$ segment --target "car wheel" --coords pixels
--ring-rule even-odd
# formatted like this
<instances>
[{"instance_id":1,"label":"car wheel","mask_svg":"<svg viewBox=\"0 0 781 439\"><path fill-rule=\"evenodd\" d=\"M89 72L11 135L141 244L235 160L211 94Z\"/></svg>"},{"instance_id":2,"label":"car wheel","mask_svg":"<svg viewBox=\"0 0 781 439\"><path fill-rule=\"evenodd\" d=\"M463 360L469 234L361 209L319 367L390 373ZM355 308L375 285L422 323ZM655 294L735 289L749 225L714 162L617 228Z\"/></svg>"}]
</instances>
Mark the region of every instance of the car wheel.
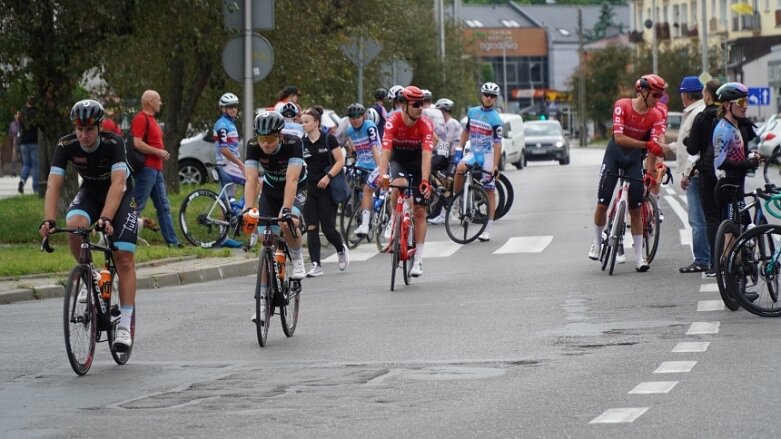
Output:
<instances>
[{"instance_id":1,"label":"car wheel","mask_svg":"<svg viewBox=\"0 0 781 439\"><path fill-rule=\"evenodd\" d=\"M195 160L184 160L179 162L179 172L178 170L180 184L195 184L200 185L206 183L206 170L203 164Z\"/></svg>"},{"instance_id":2,"label":"car wheel","mask_svg":"<svg viewBox=\"0 0 781 439\"><path fill-rule=\"evenodd\" d=\"M570 163L570 159L569 155L568 155L563 158L559 160L560 165L567 165Z\"/></svg>"},{"instance_id":3,"label":"car wheel","mask_svg":"<svg viewBox=\"0 0 781 439\"><path fill-rule=\"evenodd\" d=\"M521 154L519 160L513 163L513 164L518 170L522 170L525 164L525 154L524 150L521 150Z\"/></svg>"}]
</instances>

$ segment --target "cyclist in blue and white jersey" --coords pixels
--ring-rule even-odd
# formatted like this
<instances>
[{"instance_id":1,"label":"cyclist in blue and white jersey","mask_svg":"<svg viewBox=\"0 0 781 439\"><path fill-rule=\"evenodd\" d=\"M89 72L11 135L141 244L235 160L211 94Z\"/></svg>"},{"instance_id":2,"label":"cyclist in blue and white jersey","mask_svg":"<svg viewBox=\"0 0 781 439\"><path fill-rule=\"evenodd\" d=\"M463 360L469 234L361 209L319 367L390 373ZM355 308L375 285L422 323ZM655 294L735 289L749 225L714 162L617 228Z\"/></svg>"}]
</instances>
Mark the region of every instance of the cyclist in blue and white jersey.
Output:
<instances>
[{"instance_id":1,"label":"cyclist in blue and white jersey","mask_svg":"<svg viewBox=\"0 0 781 439\"><path fill-rule=\"evenodd\" d=\"M495 186L494 178L498 176L498 169L502 153L502 131L503 123L499 114L495 108L495 104L501 89L496 83L486 82L481 87L481 106L471 107L467 113L467 123L459 142L459 146L462 151L468 139L472 149L458 162L454 182L454 192L458 193L462 189L464 181L463 174L466 170L468 165L480 164L488 174L483 175L482 184L489 196L489 220L487 226L478 238L481 241L489 241L491 228L496 208Z\"/></svg>"},{"instance_id":2,"label":"cyclist in blue and white jersey","mask_svg":"<svg viewBox=\"0 0 781 439\"><path fill-rule=\"evenodd\" d=\"M368 235L372 203L372 194L378 188L379 172L378 165L380 158L381 145L377 127L373 122L365 118L366 110L360 103L354 103L347 107L347 113L349 120L349 125L346 130L349 145L356 157L355 163L359 168L372 171L367 177L363 190L363 195L361 204L362 212L362 222L355 232L359 236Z\"/></svg>"},{"instance_id":3,"label":"cyclist in blue and white jersey","mask_svg":"<svg viewBox=\"0 0 781 439\"><path fill-rule=\"evenodd\" d=\"M216 154L216 162L219 166L217 168L221 188L230 183L244 184L244 163L240 160L239 141L239 135L235 123L238 113L239 99L234 93L224 93L219 100L219 104L222 114L215 124L213 130L213 138L215 142ZM226 195L230 198L235 198L235 186L231 186L226 191Z\"/></svg>"},{"instance_id":4,"label":"cyclist in blue and white jersey","mask_svg":"<svg viewBox=\"0 0 781 439\"><path fill-rule=\"evenodd\" d=\"M300 139L303 139L305 133L302 125L297 120L300 112L297 104L290 102L286 102L281 108L280 112L285 120L285 124L282 130L282 135L292 135L296 136Z\"/></svg>"}]
</instances>

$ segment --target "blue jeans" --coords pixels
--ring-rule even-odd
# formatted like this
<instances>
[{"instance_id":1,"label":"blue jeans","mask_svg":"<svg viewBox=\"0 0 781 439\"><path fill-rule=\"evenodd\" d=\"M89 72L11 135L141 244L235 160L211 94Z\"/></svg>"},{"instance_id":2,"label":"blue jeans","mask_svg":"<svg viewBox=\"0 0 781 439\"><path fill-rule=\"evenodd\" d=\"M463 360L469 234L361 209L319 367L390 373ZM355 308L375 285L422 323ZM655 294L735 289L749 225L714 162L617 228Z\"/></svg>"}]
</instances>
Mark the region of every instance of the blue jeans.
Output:
<instances>
[{"instance_id":1,"label":"blue jeans","mask_svg":"<svg viewBox=\"0 0 781 439\"><path fill-rule=\"evenodd\" d=\"M169 202L167 195L162 171L157 170L149 167L144 167L134 176L135 184L135 200L137 205L136 210L140 217L146 205L147 200L151 197L157 212L157 216L162 235L166 243L170 245L178 245L179 242L175 232Z\"/></svg>"},{"instance_id":2,"label":"blue jeans","mask_svg":"<svg viewBox=\"0 0 781 439\"><path fill-rule=\"evenodd\" d=\"M38 155L37 151L38 147L38 144L21 144L20 148L22 159L22 168L20 176L21 181L26 183L28 178L32 173L32 188L34 193L37 193L40 189L38 184L39 178Z\"/></svg>"},{"instance_id":3,"label":"blue jeans","mask_svg":"<svg viewBox=\"0 0 781 439\"><path fill-rule=\"evenodd\" d=\"M687 189L688 211L688 218L689 224L692 230L692 243L694 258L694 262L703 266L710 266L710 250L707 233L705 217L699 191L699 176L694 176L689 178L689 185Z\"/></svg>"}]
</instances>

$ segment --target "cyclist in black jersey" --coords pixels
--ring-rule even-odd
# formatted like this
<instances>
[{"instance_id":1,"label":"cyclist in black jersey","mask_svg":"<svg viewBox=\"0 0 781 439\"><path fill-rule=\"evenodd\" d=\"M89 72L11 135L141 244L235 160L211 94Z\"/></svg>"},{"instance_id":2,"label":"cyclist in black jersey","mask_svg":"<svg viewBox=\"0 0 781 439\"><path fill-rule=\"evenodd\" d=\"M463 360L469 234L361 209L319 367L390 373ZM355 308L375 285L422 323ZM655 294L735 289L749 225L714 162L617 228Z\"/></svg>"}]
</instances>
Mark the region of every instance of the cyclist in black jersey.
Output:
<instances>
[{"instance_id":1,"label":"cyclist in black jersey","mask_svg":"<svg viewBox=\"0 0 781 439\"><path fill-rule=\"evenodd\" d=\"M132 344L130 329L134 307L136 288L136 279L134 255L137 237L137 217L133 195L133 187L126 161L123 139L115 133L100 131L100 125L105 113L101 104L93 100L83 100L76 103L71 110L70 117L75 127L75 132L59 138L47 183L44 208L44 220L38 229L41 236L47 236L55 230L56 224L57 205L68 162L72 164L83 181L77 194L68 208L66 219L66 228L86 227L97 222L113 240L118 250L113 254L119 279L119 288L121 316L114 343L120 349L130 348ZM69 249L78 262L81 237L71 234L69 238Z\"/></svg>"}]
</instances>

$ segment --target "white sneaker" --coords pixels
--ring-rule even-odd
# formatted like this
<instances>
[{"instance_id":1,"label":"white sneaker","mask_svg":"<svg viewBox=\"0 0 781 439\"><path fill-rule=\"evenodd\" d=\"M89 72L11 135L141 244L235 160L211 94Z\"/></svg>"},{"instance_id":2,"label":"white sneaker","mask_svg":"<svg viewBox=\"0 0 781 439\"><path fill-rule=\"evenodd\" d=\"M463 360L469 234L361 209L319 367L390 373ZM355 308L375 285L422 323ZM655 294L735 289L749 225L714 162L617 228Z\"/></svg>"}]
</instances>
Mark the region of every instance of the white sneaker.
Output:
<instances>
[{"instance_id":1,"label":"white sneaker","mask_svg":"<svg viewBox=\"0 0 781 439\"><path fill-rule=\"evenodd\" d=\"M383 237L387 240L391 238L393 226L392 225L392 220L389 220L384 231Z\"/></svg>"},{"instance_id":2,"label":"white sneaker","mask_svg":"<svg viewBox=\"0 0 781 439\"><path fill-rule=\"evenodd\" d=\"M263 300L261 303L261 315L265 315L265 309L266 305ZM255 311L252 316L251 320L253 323L257 323L257 314ZM267 295L265 291L261 291L262 296L263 295Z\"/></svg>"},{"instance_id":3,"label":"white sneaker","mask_svg":"<svg viewBox=\"0 0 781 439\"><path fill-rule=\"evenodd\" d=\"M130 331L127 329L122 328L118 328L115 334L114 343L115 349L120 350L128 350L132 345L132 341Z\"/></svg>"},{"instance_id":4,"label":"white sneaker","mask_svg":"<svg viewBox=\"0 0 781 439\"><path fill-rule=\"evenodd\" d=\"M292 271L290 274L290 279L295 280L300 280L306 278L306 272L304 264L303 258L299 259L294 259L292 262Z\"/></svg>"},{"instance_id":5,"label":"white sneaker","mask_svg":"<svg viewBox=\"0 0 781 439\"><path fill-rule=\"evenodd\" d=\"M482 232L478 237L478 240L484 242L490 241L490 232L486 230L487 231Z\"/></svg>"},{"instance_id":6,"label":"white sneaker","mask_svg":"<svg viewBox=\"0 0 781 439\"><path fill-rule=\"evenodd\" d=\"M626 262L626 257L625 253L618 253L616 256L616 263L621 264L627 263Z\"/></svg>"},{"instance_id":7,"label":"white sneaker","mask_svg":"<svg viewBox=\"0 0 781 439\"><path fill-rule=\"evenodd\" d=\"M444 208L442 208L441 212L437 217L433 218L427 220L428 224L436 225L443 224L445 223L446 217L446 212Z\"/></svg>"},{"instance_id":8,"label":"white sneaker","mask_svg":"<svg viewBox=\"0 0 781 439\"><path fill-rule=\"evenodd\" d=\"M307 277L318 277L323 275L324 273L319 263L315 262L312 263L312 268L307 273Z\"/></svg>"},{"instance_id":9,"label":"white sneaker","mask_svg":"<svg viewBox=\"0 0 781 439\"><path fill-rule=\"evenodd\" d=\"M598 245L596 244L592 244L589 251L588 255L589 259L596 260L594 261L599 260L600 254L600 249Z\"/></svg>"},{"instance_id":10,"label":"white sneaker","mask_svg":"<svg viewBox=\"0 0 781 439\"><path fill-rule=\"evenodd\" d=\"M646 272L650 267L650 266L645 257L641 257L637 262L636 267L636 271L639 272Z\"/></svg>"},{"instance_id":11,"label":"white sneaker","mask_svg":"<svg viewBox=\"0 0 781 439\"><path fill-rule=\"evenodd\" d=\"M412 267L410 271L410 275L413 277L418 277L422 275L423 273L422 265L422 261L417 261L419 262L414 262Z\"/></svg>"},{"instance_id":12,"label":"white sneaker","mask_svg":"<svg viewBox=\"0 0 781 439\"><path fill-rule=\"evenodd\" d=\"M363 236L368 235L369 231L369 224L370 223L366 222L358 226L355 231L355 235L359 236Z\"/></svg>"},{"instance_id":13,"label":"white sneaker","mask_svg":"<svg viewBox=\"0 0 781 439\"><path fill-rule=\"evenodd\" d=\"M337 253L338 257L338 264L340 271L344 271L349 267L348 248L344 244L342 252Z\"/></svg>"}]
</instances>

